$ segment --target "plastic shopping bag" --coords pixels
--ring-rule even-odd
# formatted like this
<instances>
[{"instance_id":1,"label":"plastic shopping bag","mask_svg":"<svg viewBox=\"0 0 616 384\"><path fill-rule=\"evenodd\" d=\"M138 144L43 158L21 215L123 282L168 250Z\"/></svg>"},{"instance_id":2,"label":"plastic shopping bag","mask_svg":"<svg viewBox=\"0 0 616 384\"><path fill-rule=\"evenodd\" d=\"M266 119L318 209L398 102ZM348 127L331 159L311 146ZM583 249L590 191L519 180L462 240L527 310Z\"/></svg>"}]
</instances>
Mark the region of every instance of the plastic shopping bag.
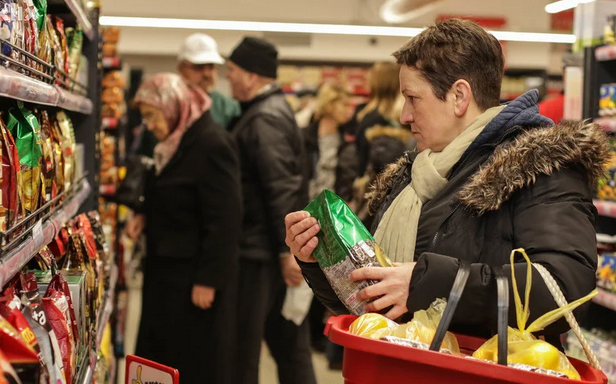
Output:
<instances>
[{"instance_id":1,"label":"plastic shopping bag","mask_svg":"<svg viewBox=\"0 0 616 384\"><path fill-rule=\"evenodd\" d=\"M508 328L508 356L507 360L509 364L522 364L562 373L566 375L569 379L580 380L580 376L564 354L550 344L535 337L532 333L540 331L576 308L593 298L598 293L595 289L590 294L567 305L549 312L545 314L526 327L529 316L529 302L532 279L532 264L526 252L522 249L512 250L511 257L512 279L518 329ZM514 271L514 256L518 252L523 255L528 265L525 295L525 302L522 304ZM473 355L475 358L497 362L498 358L497 349L497 336L495 336L482 345Z\"/></svg>"},{"instance_id":2,"label":"plastic shopping bag","mask_svg":"<svg viewBox=\"0 0 616 384\"><path fill-rule=\"evenodd\" d=\"M428 349L434 337L437 328L447 304L446 299L436 299L427 310L420 310L414 313L414 317L410 322L400 325L388 319L381 315L372 313L363 315L354 321L349 328L349 332L353 334L377 340L385 338L389 341L393 338L408 340L417 343L423 344L424 349ZM457 355L461 355L458 342L453 333L447 332L441 347L451 353Z\"/></svg>"}]
</instances>

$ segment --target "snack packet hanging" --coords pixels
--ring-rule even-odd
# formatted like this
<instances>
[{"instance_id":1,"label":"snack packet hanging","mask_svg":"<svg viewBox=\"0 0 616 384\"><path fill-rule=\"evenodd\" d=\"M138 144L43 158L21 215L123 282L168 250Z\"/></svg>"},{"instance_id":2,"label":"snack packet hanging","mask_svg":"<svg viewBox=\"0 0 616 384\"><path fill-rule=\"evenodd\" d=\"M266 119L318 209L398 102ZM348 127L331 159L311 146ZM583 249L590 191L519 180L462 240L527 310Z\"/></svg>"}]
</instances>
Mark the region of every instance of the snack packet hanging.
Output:
<instances>
[{"instance_id":1,"label":"snack packet hanging","mask_svg":"<svg viewBox=\"0 0 616 384\"><path fill-rule=\"evenodd\" d=\"M55 125L58 135L61 140L60 144L63 152L64 172L64 190L67 190L71 187L74 180L74 161L75 142L74 129L71 121L64 111L58 111L56 115Z\"/></svg>"},{"instance_id":2,"label":"snack packet hanging","mask_svg":"<svg viewBox=\"0 0 616 384\"><path fill-rule=\"evenodd\" d=\"M39 33L37 22L38 16L38 11L34 5L32 0L23 0L24 26L24 43L26 51L27 51L35 56L37 52ZM26 61L30 67L36 67L36 63L29 59Z\"/></svg>"},{"instance_id":3,"label":"snack packet hanging","mask_svg":"<svg viewBox=\"0 0 616 384\"><path fill-rule=\"evenodd\" d=\"M42 300L38 288L35 276L33 272L20 275L21 285L21 294L24 313L36 336L44 356L45 364L49 370L52 384L67 384L61 353L57 337L54 331L47 320Z\"/></svg>"},{"instance_id":4,"label":"snack packet hanging","mask_svg":"<svg viewBox=\"0 0 616 384\"><path fill-rule=\"evenodd\" d=\"M74 368L76 364L76 358L74 354L75 346L70 321L68 301L63 293L49 287L42 302L44 307L46 317L57 338L63 364L64 371L67 383L71 383Z\"/></svg>"},{"instance_id":5,"label":"snack packet hanging","mask_svg":"<svg viewBox=\"0 0 616 384\"><path fill-rule=\"evenodd\" d=\"M562 373L572 380L581 380L579 374L564 354L547 342L538 339L532 334L542 330L579 306L589 301L599 293L594 289L590 294L567 305L549 312L540 317L528 326L526 324L530 315L529 306L532 281L532 264L524 249L517 249L512 251L510 259L513 289L518 329L508 328L508 355L507 360L509 365L525 365ZM525 300L522 304L516 278L514 270L515 253L521 253L527 263L527 274L525 294ZM474 358L498 362L498 334L485 343L473 354Z\"/></svg>"},{"instance_id":6,"label":"snack packet hanging","mask_svg":"<svg viewBox=\"0 0 616 384\"><path fill-rule=\"evenodd\" d=\"M52 21L54 29L59 41L60 52L59 53L62 57L61 66L56 65L63 71L68 74L69 68L69 61L68 46L64 26L64 22L59 16L54 16ZM56 51L56 58L58 54Z\"/></svg>"},{"instance_id":7,"label":"snack packet hanging","mask_svg":"<svg viewBox=\"0 0 616 384\"><path fill-rule=\"evenodd\" d=\"M349 277L352 271L365 267L383 267L392 266L391 262L375 241L370 233L349 207L344 200L329 190L324 190L304 209L321 224L321 230L317 236L319 241L318 245L313 253L333 289L351 314L360 315L365 314L364 305L368 302L358 300L356 296L358 292L376 282L370 281L350 282Z\"/></svg>"},{"instance_id":8,"label":"snack packet hanging","mask_svg":"<svg viewBox=\"0 0 616 384\"><path fill-rule=\"evenodd\" d=\"M12 39L12 35L13 25L15 21L15 17L14 13L15 11L14 0L0 0L0 38L10 43L13 43ZM6 44L1 44L1 51L3 55L10 57L12 53L12 48Z\"/></svg>"},{"instance_id":9,"label":"snack packet hanging","mask_svg":"<svg viewBox=\"0 0 616 384\"><path fill-rule=\"evenodd\" d=\"M9 119L7 126L11 133L15 141L19 155L21 176L18 191L22 207L22 213L24 217L35 211L38 208L41 178L42 149L39 135L40 127L36 117L28 110L24 106L22 102L18 102L18 107L9 109Z\"/></svg>"},{"instance_id":10,"label":"snack packet hanging","mask_svg":"<svg viewBox=\"0 0 616 384\"><path fill-rule=\"evenodd\" d=\"M0 230L4 232L13 226L17 221L17 215L19 206L18 195L18 179L19 159L16 146L12 137L2 119L0 117L0 138L1 142L0 149L1 152L0 157L1 164L0 173L0 204L2 209L0 215Z\"/></svg>"},{"instance_id":11,"label":"snack packet hanging","mask_svg":"<svg viewBox=\"0 0 616 384\"><path fill-rule=\"evenodd\" d=\"M73 339L75 344L77 344L79 340L79 326L76 317L74 308L74 304L72 299L70 289L67 281L64 275L60 273L56 273L49 284L48 289L53 289L57 291L61 292L65 295L68 305L67 313L68 315L67 319L71 326Z\"/></svg>"},{"instance_id":12,"label":"snack packet hanging","mask_svg":"<svg viewBox=\"0 0 616 384\"><path fill-rule=\"evenodd\" d=\"M41 166L42 170L42 182L44 193L44 201L49 202L57 196L55 155L54 152L54 143L52 139L51 129L49 117L47 111L43 110L36 113L38 117L41 127L40 134L42 153L42 162Z\"/></svg>"},{"instance_id":13,"label":"snack packet hanging","mask_svg":"<svg viewBox=\"0 0 616 384\"><path fill-rule=\"evenodd\" d=\"M80 26L76 28L67 28L66 33L68 48L68 57L69 67L68 74L74 79L76 79L79 68L83 43L83 32Z\"/></svg>"}]
</instances>

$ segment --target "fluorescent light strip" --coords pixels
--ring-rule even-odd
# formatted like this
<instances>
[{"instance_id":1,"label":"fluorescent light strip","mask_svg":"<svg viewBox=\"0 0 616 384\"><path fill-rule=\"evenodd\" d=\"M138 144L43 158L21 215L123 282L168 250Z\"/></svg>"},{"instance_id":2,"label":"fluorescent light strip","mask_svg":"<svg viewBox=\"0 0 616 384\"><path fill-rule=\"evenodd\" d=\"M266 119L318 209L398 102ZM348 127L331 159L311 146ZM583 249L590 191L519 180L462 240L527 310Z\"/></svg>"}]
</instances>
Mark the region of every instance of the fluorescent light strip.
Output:
<instances>
[{"instance_id":1,"label":"fluorescent light strip","mask_svg":"<svg viewBox=\"0 0 616 384\"><path fill-rule=\"evenodd\" d=\"M589 3L596 0L561 0L549 4L545 6L545 11L549 13L558 13L570 9L575 8L579 4L585 3Z\"/></svg>"},{"instance_id":2,"label":"fluorescent light strip","mask_svg":"<svg viewBox=\"0 0 616 384\"><path fill-rule=\"evenodd\" d=\"M186 29L267 32L305 33L371 36L414 37L421 32L424 28L389 27L385 26L373 26L326 24L292 23L270 22L240 21L206 20L161 18L101 16L99 22L103 26ZM500 31L488 31L500 40L508 41L556 43L572 43L576 41L574 35L566 34L536 33Z\"/></svg>"}]
</instances>

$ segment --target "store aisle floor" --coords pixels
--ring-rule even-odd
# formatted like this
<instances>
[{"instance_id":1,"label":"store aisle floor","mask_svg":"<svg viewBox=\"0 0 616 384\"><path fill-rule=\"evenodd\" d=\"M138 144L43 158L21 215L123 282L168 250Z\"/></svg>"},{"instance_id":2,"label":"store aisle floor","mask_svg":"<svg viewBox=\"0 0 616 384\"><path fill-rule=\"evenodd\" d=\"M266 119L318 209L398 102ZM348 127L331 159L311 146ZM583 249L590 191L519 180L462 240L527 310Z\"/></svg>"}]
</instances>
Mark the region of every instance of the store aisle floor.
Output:
<instances>
[{"instance_id":1,"label":"store aisle floor","mask_svg":"<svg viewBox=\"0 0 616 384\"><path fill-rule=\"evenodd\" d=\"M139 323L141 303L141 287L140 280L138 277L131 285L129 292L128 309L128 315L126 327L125 351L127 355L134 353ZM318 384L342 384L344 381L340 371L329 371L327 361L324 355L315 353L313 356L313 362L316 372ZM260 377L260 384L278 384L275 362L264 344L261 362ZM118 373L117 384L124 384L124 377L125 367L124 360L118 361Z\"/></svg>"}]
</instances>

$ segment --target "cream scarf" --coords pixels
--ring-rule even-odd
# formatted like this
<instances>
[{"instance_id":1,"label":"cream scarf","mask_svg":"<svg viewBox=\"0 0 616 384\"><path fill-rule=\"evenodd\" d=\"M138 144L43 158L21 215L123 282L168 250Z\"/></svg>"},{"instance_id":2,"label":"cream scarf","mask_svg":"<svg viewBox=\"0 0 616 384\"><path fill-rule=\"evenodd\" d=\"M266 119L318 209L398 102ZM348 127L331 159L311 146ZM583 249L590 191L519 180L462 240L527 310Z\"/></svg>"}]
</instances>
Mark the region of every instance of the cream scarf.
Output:
<instances>
[{"instance_id":1,"label":"cream scarf","mask_svg":"<svg viewBox=\"0 0 616 384\"><path fill-rule=\"evenodd\" d=\"M489 122L495 118L506 106L497 106L489 109L478 117L441 152L434 152L429 149L422 151L416 158L412 166L412 181L396 198L386 212L377 229L374 238L393 262L412 262L414 257L418 224L423 204L433 198L443 189L447 182L447 175L451 169L460 159L464 153Z\"/></svg>"}]
</instances>

